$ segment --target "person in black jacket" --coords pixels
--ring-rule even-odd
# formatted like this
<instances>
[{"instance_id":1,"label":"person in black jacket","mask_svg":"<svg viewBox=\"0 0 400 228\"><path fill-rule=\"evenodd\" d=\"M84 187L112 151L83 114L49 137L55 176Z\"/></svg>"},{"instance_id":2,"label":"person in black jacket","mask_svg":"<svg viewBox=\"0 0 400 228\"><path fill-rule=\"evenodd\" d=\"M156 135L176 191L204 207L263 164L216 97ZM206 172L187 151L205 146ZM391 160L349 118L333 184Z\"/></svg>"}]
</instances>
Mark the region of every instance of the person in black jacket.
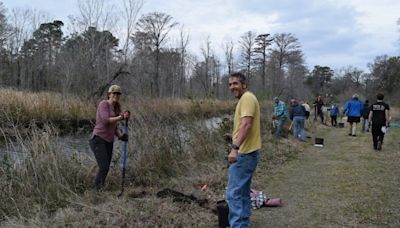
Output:
<instances>
[{"instance_id":1,"label":"person in black jacket","mask_svg":"<svg viewBox=\"0 0 400 228\"><path fill-rule=\"evenodd\" d=\"M292 99L291 101L290 118L293 122L293 133L295 142L297 140L298 140L299 136L299 132L301 136L301 140L304 142L306 141L305 136L304 126L305 120L306 111L304 106L299 104L297 100L296 99Z\"/></svg>"},{"instance_id":2,"label":"person in black jacket","mask_svg":"<svg viewBox=\"0 0 400 228\"><path fill-rule=\"evenodd\" d=\"M383 141L386 128L389 124L390 116L390 112L389 114L390 109L389 105L384 102L383 101L384 95L380 93L378 94L377 95L377 102L371 105L369 115L369 120L371 124L372 122L372 127L371 129L373 141L373 146L375 150L381 150L382 148Z\"/></svg>"},{"instance_id":3,"label":"person in black jacket","mask_svg":"<svg viewBox=\"0 0 400 228\"><path fill-rule=\"evenodd\" d=\"M362 115L363 120L362 121L362 132L369 132L369 110L370 112L369 104L369 100L365 100L364 107Z\"/></svg>"},{"instance_id":4,"label":"person in black jacket","mask_svg":"<svg viewBox=\"0 0 400 228\"><path fill-rule=\"evenodd\" d=\"M313 103L315 108L315 115L314 120L317 120L317 116L319 116L321 120L321 123L324 124L324 117L323 113L322 108L324 105L324 103L321 96L318 96L315 102Z\"/></svg>"}]
</instances>

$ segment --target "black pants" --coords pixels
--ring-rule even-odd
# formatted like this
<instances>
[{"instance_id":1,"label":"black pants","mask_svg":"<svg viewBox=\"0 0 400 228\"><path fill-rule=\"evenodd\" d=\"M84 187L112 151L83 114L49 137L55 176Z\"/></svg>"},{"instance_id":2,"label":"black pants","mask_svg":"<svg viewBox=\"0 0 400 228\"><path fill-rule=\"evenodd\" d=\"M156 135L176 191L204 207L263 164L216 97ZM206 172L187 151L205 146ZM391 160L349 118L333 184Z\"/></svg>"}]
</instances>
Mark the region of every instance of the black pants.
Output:
<instances>
[{"instance_id":1,"label":"black pants","mask_svg":"<svg viewBox=\"0 0 400 228\"><path fill-rule=\"evenodd\" d=\"M330 116L331 118L331 122L332 126L337 126L337 116Z\"/></svg>"},{"instance_id":2,"label":"black pants","mask_svg":"<svg viewBox=\"0 0 400 228\"><path fill-rule=\"evenodd\" d=\"M378 141L382 141L380 142L383 143L384 135L384 134L381 130L382 126L386 126L383 124L373 124L372 127L372 133L373 143L374 149L377 149L377 145Z\"/></svg>"},{"instance_id":3,"label":"black pants","mask_svg":"<svg viewBox=\"0 0 400 228\"><path fill-rule=\"evenodd\" d=\"M318 116L320 117L321 121L321 123L324 123L324 115L321 109L319 112L318 110Z\"/></svg>"},{"instance_id":4,"label":"black pants","mask_svg":"<svg viewBox=\"0 0 400 228\"><path fill-rule=\"evenodd\" d=\"M100 188L104 186L105 180L108 173L112 157L113 143L108 142L98 136L94 136L89 142L90 142L90 146L95 156L99 169L97 175L96 174L95 184L97 188Z\"/></svg>"}]
</instances>

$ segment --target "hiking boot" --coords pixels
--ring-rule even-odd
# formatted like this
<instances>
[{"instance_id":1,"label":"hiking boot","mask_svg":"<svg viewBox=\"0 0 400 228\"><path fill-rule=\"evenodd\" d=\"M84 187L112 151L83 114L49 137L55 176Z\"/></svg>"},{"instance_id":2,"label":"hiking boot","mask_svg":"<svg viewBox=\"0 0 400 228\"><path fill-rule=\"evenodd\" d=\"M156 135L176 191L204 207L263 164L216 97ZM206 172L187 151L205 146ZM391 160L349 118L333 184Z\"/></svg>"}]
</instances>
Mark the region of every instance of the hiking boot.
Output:
<instances>
[{"instance_id":1,"label":"hiking boot","mask_svg":"<svg viewBox=\"0 0 400 228\"><path fill-rule=\"evenodd\" d=\"M347 135L352 136L352 134L350 133Z\"/></svg>"},{"instance_id":2,"label":"hiking boot","mask_svg":"<svg viewBox=\"0 0 400 228\"><path fill-rule=\"evenodd\" d=\"M378 141L377 146L377 150L381 150L382 148L382 142L380 141Z\"/></svg>"},{"instance_id":3,"label":"hiking boot","mask_svg":"<svg viewBox=\"0 0 400 228\"><path fill-rule=\"evenodd\" d=\"M355 133L354 135L351 136L356 137Z\"/></svg>"}]
</instances>

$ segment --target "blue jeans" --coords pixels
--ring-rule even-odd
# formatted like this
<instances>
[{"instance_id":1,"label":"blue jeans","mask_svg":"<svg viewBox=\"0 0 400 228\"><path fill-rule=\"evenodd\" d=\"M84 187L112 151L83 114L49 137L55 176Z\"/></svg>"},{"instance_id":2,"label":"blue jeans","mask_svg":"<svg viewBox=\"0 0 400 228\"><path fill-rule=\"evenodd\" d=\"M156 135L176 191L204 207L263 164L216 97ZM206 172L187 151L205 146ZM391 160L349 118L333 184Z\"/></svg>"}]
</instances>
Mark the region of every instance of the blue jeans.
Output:
<instances>
[{"instance_id":1,"label":"blue jeans","mask_svg":"<svg viewBox=\"0 0 400 228\"><path fill-rule=\"evenodd\" d=\"M278 121L278 123L276 127L275 136L278 140L281 136L281 132L284 125L286 121L286 118L280 118L276 121Z\"/></svg>"},{"instance_id":2,"label":"blue jeans","mask_svg":"<svg viewBox=\"0 0 400 228\"><path fill-rule=\"evenodd\" d=\"M228 178L228 186L226 194L229 208L229 219L230 227L234 228L239 227L250 227L251 203L250 194L250 190L251 180L259 159L259 150L248 154L243 154L239 153L236 162L230 165L229 169Z\"/></svg>"},{"instance_id":3,"label":"blue jeans","mask_svg":"<svg viewBox=\"0 0 400 228\"><path fill-rule=\"evenodd\" d=\"M304 124L305 120L304 116L294 116L293 120L294 124L294 129L293 131L294 135L294 139L297 140L298 138L299 132L301 135L301 140L303 141L307 140L305 138Z\"/></svg>"}]
</instances>

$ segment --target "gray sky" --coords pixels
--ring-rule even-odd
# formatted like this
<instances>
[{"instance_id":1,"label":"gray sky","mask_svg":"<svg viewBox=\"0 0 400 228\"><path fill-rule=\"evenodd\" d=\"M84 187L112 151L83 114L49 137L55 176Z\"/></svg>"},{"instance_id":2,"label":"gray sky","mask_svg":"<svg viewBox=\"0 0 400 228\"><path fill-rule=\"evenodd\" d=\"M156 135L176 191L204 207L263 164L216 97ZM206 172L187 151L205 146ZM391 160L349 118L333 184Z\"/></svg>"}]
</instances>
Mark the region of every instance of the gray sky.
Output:
<instances>
[{"instance_id":1,"label":"gray sky","mask_svg":"<svg viewBox=\"0 0 400 228\"><path fill-rule=\"evenodd\" d=\"M209 37L217 54L222 52L221 47L223 41L238 41L241 35L250 30L259 33L293 33L299 40L306 58L306 63L311 70L314 65L330 66L334 69L349 66L354 66L360 69L367 70L367 63L373 62L375 57L386 54L390 56L400 55L400 49L399 40L400 36L399 27L396 23L400 16L400 1L396 0L282 0L278 1L268 0L146 0L140 14L157 11L169 14L178 22L188 28L190 35L190 48L192 52L199 53L200 48L205 41ZM1 0L8 10L18 7L29 7L48 12L52 19L60 19L68 23L67 15L79 15L76 0ZM114 4L113 8L118 10L121 0L109 0L109 4Z\"/></svg>"}]
</instances>

